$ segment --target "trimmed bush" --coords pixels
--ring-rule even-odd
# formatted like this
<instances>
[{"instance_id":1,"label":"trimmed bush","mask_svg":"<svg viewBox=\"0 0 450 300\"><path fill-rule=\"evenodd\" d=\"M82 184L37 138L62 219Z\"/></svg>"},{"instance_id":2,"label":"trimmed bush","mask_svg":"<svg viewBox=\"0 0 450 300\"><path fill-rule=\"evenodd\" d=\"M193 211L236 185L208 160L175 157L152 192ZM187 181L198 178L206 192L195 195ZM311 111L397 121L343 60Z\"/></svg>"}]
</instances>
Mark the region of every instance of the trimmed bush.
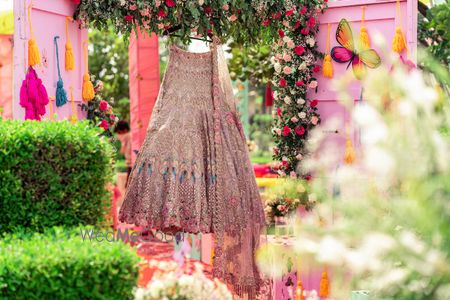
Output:
<instances>
[{"instance_id":1,"label":"trimmed bush","mask_svg":"<svg viewBox=\"0 0 450 300\"><path fill-rule=\"evenodd\" d=\"M80 229L69 232L57 228L43 234L38 233L26 238L7 235L0 243L0 299L40 299L76 300L83 299L95 300L100 299L132 299L133 288L137 285L139 259L135 251L128 245L121 242L91 242L87 240L83 241L80 234Z\"/></svg>"},{"instance_id":2,"label":"trimmed bush","mask_svg":"<svg viewBox=\"0 0 450 300\"><path fill-rule=\"evenodd\" d=\"M24 227L34 231L41 231L45 228L59 225L64 226L75 226L81 224L99 225L104 219L110 200L110 193L106 187L112 178L112 148L106 139L99 137L99 130L92 128L85 122L81 122L74 125L66 121L59 122L13 121L0 121L0 233L14 231Z\"/></svg>"}]
</instances>

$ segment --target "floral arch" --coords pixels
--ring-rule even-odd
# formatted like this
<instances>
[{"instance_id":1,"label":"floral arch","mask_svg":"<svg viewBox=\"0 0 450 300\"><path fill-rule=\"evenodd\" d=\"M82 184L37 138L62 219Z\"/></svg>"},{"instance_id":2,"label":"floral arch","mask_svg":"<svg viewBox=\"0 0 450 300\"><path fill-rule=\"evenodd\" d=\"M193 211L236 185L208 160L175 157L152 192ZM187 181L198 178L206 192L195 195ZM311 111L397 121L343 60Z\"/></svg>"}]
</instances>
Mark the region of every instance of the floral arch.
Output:
<instances>
[{"instance_id":1,"label":"floral arch","mask_svg":"<svg viewBox=\"0 0 450 300\"><path fill-rule=\"evenodd\" d=\"M281 162L279 174L297 177L296 166L306 153L306 143L310 130L320 123L320 117L317 110L317 100L307 98L307 91L317 89L315 73L320 72L320 66L315 64L323 55L318 51L315 38L318 31L317 17L326 7L327 0L260 0L256 1L236 0L160 0L153 1L144 0L83 0L78 6L75 16L83 26L90 25L101 29L106 27L110 20L119 32L128 35L137 28L160 35L172 34L187 44L192 36L206 39L213 34L224 42L230 39L243 45L249 45L263 39L273 44L274 56L272 60L275 71L273 82L276 89L274 96L275 103L273 135L276 143L273 157Z\"/></svg>"}]
</instances>

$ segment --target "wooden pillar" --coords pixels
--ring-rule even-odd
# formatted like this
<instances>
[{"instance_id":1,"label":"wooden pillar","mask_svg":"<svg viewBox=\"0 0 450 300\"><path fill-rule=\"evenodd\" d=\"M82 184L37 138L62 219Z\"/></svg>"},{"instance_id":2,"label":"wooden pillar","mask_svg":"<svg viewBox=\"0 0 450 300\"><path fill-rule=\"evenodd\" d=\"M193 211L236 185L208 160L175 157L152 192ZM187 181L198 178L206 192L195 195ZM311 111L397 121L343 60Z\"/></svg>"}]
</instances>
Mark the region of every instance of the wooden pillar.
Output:
<instances>
[{"instance_id":1,"label":"wooden pillar","mask_svg":"<svg viewBox=\"0 0 450 300\"><path fill-rule=\"evenodd\" d=\"M130 99L130 121L133 156L133 163L136 156L133 150L139 150L145 138L146 132L153 108L158 95L160 82L159 59L159 55L158 40L157 36L153 34L150 36L144 33L139 33L137 37L133 32L130 37L129 54L129 77Z\"/></svg>"}]
</instances>

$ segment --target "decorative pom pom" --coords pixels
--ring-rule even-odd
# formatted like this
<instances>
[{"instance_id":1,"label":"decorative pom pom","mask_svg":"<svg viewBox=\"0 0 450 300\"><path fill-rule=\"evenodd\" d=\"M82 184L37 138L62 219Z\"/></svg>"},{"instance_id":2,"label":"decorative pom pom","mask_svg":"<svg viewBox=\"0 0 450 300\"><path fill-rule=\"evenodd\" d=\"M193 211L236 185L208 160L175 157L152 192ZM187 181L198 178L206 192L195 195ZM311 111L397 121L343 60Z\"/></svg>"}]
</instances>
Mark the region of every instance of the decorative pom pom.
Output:
<instances>
[{"instance_id":1,"label":"decorative pom pom","mask_svg":"<svg viewBox=\"0 0 450 300\"><path fill-rule=\"evenodd\" d=\"M360 29L360 34L359 38L361 49L369 49L370 47L370 41L369 36L367 30L365 26L362 26Z\"/></svg>"},{"instance_id":2,"label":"decorative pom pom","mask_svg":"<svg viewBox=\"0 0 450 300\"><path fill-rule=\"evenodd\" d=\"M295 300L304 300L303 292L303 288L301 280L300 279L297 281L297 285L295 293Z\"/></svg>"},{"instance_id":3,"label":"decorative pom pom","mask_svg":"<svg viewBox=\"0 0 450 300\"><path fill-rule=\"evenodd\" d=\"M29 66L34 66L40 64L41 60L39 50L36 43L35 39L30 39L28 42L28 62Z\"/></svg>"},{"instance_id":4,"label":"decorative pom pom","mask_svg":"<svg viewBox=\"0 0 450 300\"><path fill-rule=\"evenodd\" d=\"M331 58L330 54L327 54L324 58L324 60L322 68L322 73L324 77L331 78L333 77L333 67L332 65Z\"/></svg>"},{"instance_id":5,"label":"decorative pom pom","mask_svg":"<svg viewBox=\"0 0 450 300\"><path fill-rule=\"evenodd\" d=\"M67 96L66 92L63 87L63 82L62 80L58 80L57 84L56 95L56 106L59 107L67 103Z\"/></svg>"},{"instance_id":6,"label":"decorative pom pom","mask_svg":"<svg viewBox=\"0 0 450 300\"><path fill-rule=\"evenodd\" d=\"M89 74L85 73L83 77L83 82L82 97L84 101L91 101L95 96L94 88L92 82L91 82Z\"/></svg>"},{"instance_id":7,"label":"decorative pom pom","mask_svg":"<svg viewBox=\"0 0 450 300\"><path fill-rule=\"evenodd\" d=\"M68 41L65 46L66 51L65 54L65 67L66 71L69 71L74 70L74 56L72 46L70 42L71 41Z\"/></svg>"},{"instance_id":8,"label":"decorative pom pom","mask_svg":"<svg viewBox=\"0 0 450 300\"><path fill-rule=\"evenodd\" d=\"M328 275L326 271L325 270L322 274L320 282L319 296L322 298L326 298L329 297L330 293L329 280Z\"/></svg>"},{"instance_id":9,"label":"decorative pom pom","mask_svg":"<svg viewBox=\"0 0 450 300\"><path fill-rule=\"evenodd\" d=\"M406 44L405 42L404 35L400 27L396 27L395 34L392 43L392 48L394 52L400 53L406 48Z\"/></svg>"},{"instance_id":10,"label":"decorative pom pom","mask_svg":"<svg viewBox=\"0 0 450 300\"><path fill-rule=\"evenodd\" d=\"M346 146L345 150L344 159L345 164L350 165L355 161L356 154L354 149L353 144L350 138L347 138L346 142Z\"/></svg>"}]
</instances>

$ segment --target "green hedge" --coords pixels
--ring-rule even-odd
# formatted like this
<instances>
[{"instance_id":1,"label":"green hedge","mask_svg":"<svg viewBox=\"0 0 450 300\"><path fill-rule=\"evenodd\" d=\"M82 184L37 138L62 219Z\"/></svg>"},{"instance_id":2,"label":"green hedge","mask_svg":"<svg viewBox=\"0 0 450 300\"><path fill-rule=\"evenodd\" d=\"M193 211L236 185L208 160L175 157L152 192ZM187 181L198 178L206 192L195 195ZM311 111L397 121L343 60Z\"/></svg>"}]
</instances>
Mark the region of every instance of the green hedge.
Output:
<instances>
[{"instance_id":1,"label":"green hedge","mask_svg":"<svg viewBox=\"0 0 450 300\"><path fill-rule=\"evenodd\" d=\"M106 187L112 178L112 161L113 153L112 148L106 139L98 137L99 131L84 122L73 125L66 121L59 122L13 121L0 121L0 233L14 231L24 227L34 231L43 231L44 228L58 225L71 226L82 224L89 224L94 225L102 222L110 202L110 193Z\"/></svg>"},{"instance_id":2,"label":"green hedge","mask_svg":"<svg viewBox=\"0 0 450 300\"><path fill-rule=\"evenodd\" d=\"M87 240L82 240L79 229L73 231L69 233L57 228L43 234L38 233L27 238L7 235L0 243L0 299L15 299L20 300L45 299L72 300L87 299L91 300L100 299L132 299L133 288L137 285L139 259L135 251L128 245L121 242L91 242Z\"/></svg>"}]
</instances>

